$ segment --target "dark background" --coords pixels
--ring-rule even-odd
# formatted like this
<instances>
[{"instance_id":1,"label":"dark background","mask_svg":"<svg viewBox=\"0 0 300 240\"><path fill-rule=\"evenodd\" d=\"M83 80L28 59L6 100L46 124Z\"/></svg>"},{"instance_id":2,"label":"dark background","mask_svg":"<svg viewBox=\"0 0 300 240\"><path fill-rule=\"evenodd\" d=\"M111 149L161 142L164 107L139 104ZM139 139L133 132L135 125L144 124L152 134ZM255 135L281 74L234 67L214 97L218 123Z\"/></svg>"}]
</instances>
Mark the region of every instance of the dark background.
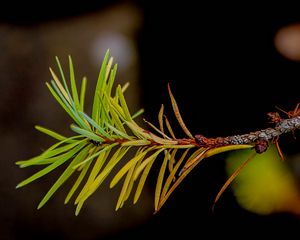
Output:
<instances>
[{"instance_id":1,"label":"dark background","mask_svg":"<svg viewBox=\"0 0 300 240\"><path fill-rule=\"evenodd\" d=\"M215 3L205 4L193 1L186 1L163 6L160 1L99 1L95 3L79 1L63 7L59 1L41 2L33 8L29 7L29 1L21 4L12 2L0 10L1 23L10 26L28 28L55 20L63 21L73 17L104 11L117 4L133 4L139 11L142 17L140 28L133 37L136 43L139 62L139 76L141 96L141 105L146 109L145 117L152 122L156 122L158 111L161 103L168 104L167 83L170 83L185 120L192 133L200 133L213 137L244 133L268 126L266 113L274 110L275 105L291 110L300 101L298 83L300 76L300 63L289 61L278 53L274 46L274 36L280 27L300 21L300 14L297 7L286 2L277 5L273 3L265 6L260 3L244 4ZM159 213L152 216L150 210L147 217L127 228L117 228L103 235L94 222L92 228L85 225L89 220L88 215L84 215L75 225L84 235L72 235L73 229L69 222L73 222L72 217L59 223L66 225L65 232L61 229L56 233L55 228L47 227L47 218L51 219L48 224L57 221L51 214L44 215L34 209L36 202L25 205L31 209L20 215L12 209L21 201L8 201L12 193L16 199L19 192L12 189L20 178L14 177L11 183L7 177L3 182L2 208L6 208L7 212L1 222L1 228L8 234L3 236L8 239L28 239L33 236L45 239L91 239L130 238L139 239L147 237L190 238L226 237L265 236L291 235L297 232L300 226L300 219L290 214L274 214L267 216L260 216L241 209L236 202L230 191L226 191L212 214L210 207L216 194L226 178L223 166L223 156L209 159L191 173L171 197ZM1 121L6 130L17 127L17 132L36 123L29 122L23 123L18 120L18 115L10 112L9 105L14 103L7 102L5 116L2 109ZM282 141L283 151L288 154L299 153L299 141ZM122 225L131 216L129 211L119 220L118 225ZM11 159L4 154L2 160L12 165L17 159ZM26 97L19 88L15 98ZM150 189L155 187L155 175L150 180ZM20 145L27 144L31 139L21 139ZM6 79L1 78L2 86L4 92ZM131 208L144 208L142 203ZM22 197L31 190L29 186L26 193L21 192ZM65 210L59 208L57 203L52 209ZM106 219L99 218L99 226ZM24 158L22 151L17 157ZM17 151L18 146L9 146ZM28 143L33 150L34 144ZM14 175L21 172L14 170ZM167 108L170 114L172 109ZM111 208L106 211L115 211ZM31 133L30 137L36 136Z\"/></svg>"}]
</instances>

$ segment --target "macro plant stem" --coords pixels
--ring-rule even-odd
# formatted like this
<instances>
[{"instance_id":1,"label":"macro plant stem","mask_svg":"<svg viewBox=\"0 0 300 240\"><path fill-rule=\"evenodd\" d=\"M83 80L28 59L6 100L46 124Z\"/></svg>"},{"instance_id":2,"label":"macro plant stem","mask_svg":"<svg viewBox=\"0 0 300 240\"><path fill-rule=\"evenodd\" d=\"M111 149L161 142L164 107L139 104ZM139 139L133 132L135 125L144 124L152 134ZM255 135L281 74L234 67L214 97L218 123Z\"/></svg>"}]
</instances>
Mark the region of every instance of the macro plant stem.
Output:
<instances>
[{"instance_id":1,"label":"macro plant stem","mask_svg":"<svg viewBox=\"0 0 300 240\"><path fill-rule=\"evenodd\" d=\"M286 133L295 131L296 129L300 129L300 116L297 116L286 119L282 119L272 128L268 128L248 133L249 134L236 135L224 137L208 138L200 134L195 135L195 139L189 139L185 138L181 139L169 139L177 143L173 144L160 144L150 139L142 145L148 146L171 145L176 145L180 146L187 145L193 145L198 148L201 147L205 148L218 147L229 145L236 145L251 144L255 146L258 141L270 141L276 139L282 135ZM120 144L125 144L128 142L138 140L137 138L132 140L126 139L122 139L118 138L113 140L107 139L103 136L99 136L106 140L101 143L96 141L90 140L94 145L119 143ZM149 131L145 130L145 133L149 133Z\"/></svg>"},{"instance_id":2,"label":"macro plant stem","mask_svg":"<svg viewBox=\"0 0 300 240\"><path fill-rule=\"evenodd\" d=\"M267 142L272 140L277 139L284 133L292 132L297 129L300 129L300 116L297 116L286 119L282 119L276 123L275 127L271 128L268 128L246 134L223 137L211 138L207 138L200 134L194 136L199 147L215 147L228 145L232 145L251 144L256 145L259 141L259 145L262 142ZM263 152L267 149L259 150L259 148L255 150L259 153Z\"/></svg>"}]
</instances>

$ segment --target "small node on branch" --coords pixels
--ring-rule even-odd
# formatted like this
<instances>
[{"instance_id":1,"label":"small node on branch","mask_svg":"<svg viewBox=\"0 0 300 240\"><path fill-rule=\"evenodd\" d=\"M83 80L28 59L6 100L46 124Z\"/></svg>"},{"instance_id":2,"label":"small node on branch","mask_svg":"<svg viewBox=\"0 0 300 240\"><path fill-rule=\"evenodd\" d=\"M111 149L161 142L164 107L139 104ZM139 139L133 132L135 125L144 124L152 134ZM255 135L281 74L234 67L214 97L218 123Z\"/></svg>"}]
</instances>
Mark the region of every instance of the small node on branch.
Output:
<instances>
[{"instance_id":1,"label":"small node on branch","mask_svg":"<svg viewBox=\"0 0 300 240\"><path fill-rule=\"evenodd\" d=\"M254 147L255 151L260 154L266 151L267 150L269 145L268 146L268 141L264 139L258 139Z\"/></svg>"}]
</instances>

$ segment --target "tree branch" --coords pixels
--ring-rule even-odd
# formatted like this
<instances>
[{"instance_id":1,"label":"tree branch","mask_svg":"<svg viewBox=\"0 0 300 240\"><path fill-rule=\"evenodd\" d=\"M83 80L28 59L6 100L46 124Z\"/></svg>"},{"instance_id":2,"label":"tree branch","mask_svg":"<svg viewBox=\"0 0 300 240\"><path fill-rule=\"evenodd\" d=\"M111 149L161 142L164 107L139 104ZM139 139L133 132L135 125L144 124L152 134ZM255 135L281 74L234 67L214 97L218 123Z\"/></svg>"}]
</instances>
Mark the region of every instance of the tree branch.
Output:
<instances>
[{"instance_id":1,"label":"tree branch","mask_svg":"<svg viewBox=\"0 0 300 240\"><path fill-rule=\"evenodd\" d=\"M200 134L195 135L195 140L199 147L205 147L203 148L211 147L218 147L228 145L254 144L256 152L260 153L265 152L268 146L266 143L271 140L279 138L284 133L292 132L297 129L300 129L300 116L296 116L286 119L280 119L276 124L274 128L268 128L246 134L229 136L226 137L208 138Z\"/></svg>"}]
</instances>

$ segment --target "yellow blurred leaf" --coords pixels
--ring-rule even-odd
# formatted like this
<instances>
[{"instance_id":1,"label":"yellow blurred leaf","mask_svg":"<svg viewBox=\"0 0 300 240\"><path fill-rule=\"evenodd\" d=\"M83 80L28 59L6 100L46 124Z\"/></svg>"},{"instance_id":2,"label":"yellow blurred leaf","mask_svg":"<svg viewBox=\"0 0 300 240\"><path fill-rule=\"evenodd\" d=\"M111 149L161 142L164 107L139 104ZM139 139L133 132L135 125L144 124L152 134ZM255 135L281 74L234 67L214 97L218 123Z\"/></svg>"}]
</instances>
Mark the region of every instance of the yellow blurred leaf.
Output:
<instances>
[{"instance_id":1,"label":"yellow blurred leaf","mask_svg":"<svg viewBox=\"0 0 300 240\"><path fill-rule=\"evenodd\" d=\"M239 204L244 208L255 213L262 214L269 214L273 212L283 211L287 210L287 205L299 198L296 186L293 177L286 166L286 163L281 161L280 157L277 152L275 146L271 145L265 153L256 155L240 173L235 179L231 186ZM251 150L240 151L231 153L226 160L226 167L228 175L231 175L236 168L241 165L243 161L248 158L251 153Z\"/></svg>"}]
</instances>

